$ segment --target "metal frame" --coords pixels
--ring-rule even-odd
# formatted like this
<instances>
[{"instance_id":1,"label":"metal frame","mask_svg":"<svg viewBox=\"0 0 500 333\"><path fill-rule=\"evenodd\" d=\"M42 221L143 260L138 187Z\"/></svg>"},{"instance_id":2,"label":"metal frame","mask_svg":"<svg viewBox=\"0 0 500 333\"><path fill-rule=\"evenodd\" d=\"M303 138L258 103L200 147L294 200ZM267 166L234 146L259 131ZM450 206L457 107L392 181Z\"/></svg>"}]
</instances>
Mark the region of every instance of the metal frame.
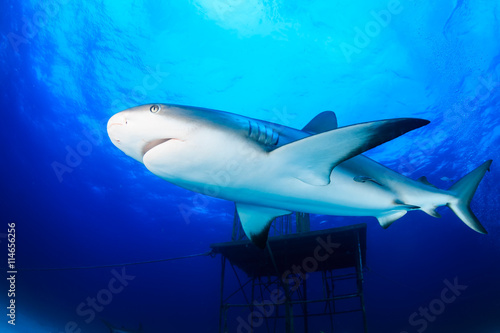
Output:
<instances>
[{"instance_id":1,"label":"metal frame","mask_svg":"<svg viewBox=\"0 0 500 333\"><path fill-rule=\"evenodd\" d=\"M249 312L246 323L248 324L245 332L253 333L255 328L264 326L267 332L283 332L278 323L284 320L286 333L295 333L294 318L303 318L304 333L309 333L309 321L315 317L328 316L330 323L330 332L334 332L334 316L344 313L361 312L362 316L364 332L368 332L363 290L363 260L359 233L357 233L356 240L357 244L354 262L349 270L355 270L351 273L335 275L333 270L318 270L309 274L321 274L322 292L322 297L312 297L307 288L307 279L302 279L300 286L293 291L287 281L298 278L297 274L289 274L284 282L281 278L283 276L277 270L273 254L269 245L268 250L277 274L270 276L251 276L243 283L233 263L229 262L239 287L225 298L224 293L227 257L221 254L221 280L219 333L228 333L228 313L231 308L248 308ZM271 293L280 290L285 298L278 303L266 302L267 306L273 307L273 312L268 315L255 311L261 301L269 298ZM291 234L291 220L289 216L280 218L273 223L273 231L275 235ZM335 283L344 280L352 280L355 285L356 292L340 295L334 293ZM297 232L309 231L309 214L296 213L296 226ZM346 299L359 298L360 307L352 310L340 310L339 303ZM236 213L233 228L232 241L240 240L244 235ZM309 304L324 302L324 310L320 313L310 311ZM238 294L242 295L246 303L230 303L232 297ZM300 305L299 310L294 313L294 305ZM255 324L255 319L259 319L259 325ZM284 306L285 312L281 311ZM261 327L258 332L262 332Z\"/></svg>"}]
</instances>

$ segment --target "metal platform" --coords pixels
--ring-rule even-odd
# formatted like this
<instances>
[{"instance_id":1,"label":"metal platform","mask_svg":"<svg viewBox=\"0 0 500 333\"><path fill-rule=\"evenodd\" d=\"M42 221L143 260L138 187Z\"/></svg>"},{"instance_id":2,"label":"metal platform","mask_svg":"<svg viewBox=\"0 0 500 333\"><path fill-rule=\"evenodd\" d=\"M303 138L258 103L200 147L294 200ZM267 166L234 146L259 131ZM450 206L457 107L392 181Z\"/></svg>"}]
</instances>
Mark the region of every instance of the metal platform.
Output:
<instances>
[{"instance_id":1,"label":"metal platform","mask_svg":"<svg viewBox=\"0 0 500 333\"><path fill-rule=\"evenodd\" d=\"M261 326L255 324L256 315L265 322L268 332L295 332L294 317L303 318L303 331L308 332L310 318L321 316L330 316L331 333L334 329L334 315L350 312L362 312L364 333L367 329L363 290L363 267L366 261L366 223L350 226L310 232L302 232L280 235L269 238L268 246L264 251L258 248L248 240L240 240L210 245L214 252L222 255L220 333L234 330L228 323L229 309L249 307L250 316L244 324L241 320L237 329L245 332L265 332ZM271 314L263 316L256 310L256 305L264 299L273 299L268 292L280 289L285 296L283 302L276 302L271 305L277 309ZM239 285L239 289L225 296L226 261L229 261ZM314 295L307 286L307 279L304 274L314 275L321 275L322 291L320 295ZM334 293L335 285L339 280L353 280L354 291L347 294ZM339 301L359 299L359 306L350 310L340 310ZM281 320L285 322L285 329L276 324L269 325L269 320ZM314 312L310 311L313 304L324 304L323 310ZM237 267L247 275L246 283L239 275L234 267ZM297 215L297 230L308 230L309 228L300 225ZM242 295L237 302L232 301L238 293ZM284 224L286 231L292 230ZM285 311L279 312L281 307L285 307ZM242 324L246 325L244 330L240 329ZM333 273L340 270L341 275ZM281 222L274 223L281 226ZM241 302L242 296L245 301Z\"/></svg>"},{"instance_id":2,"label":"metal platform","mask_svg":"<svg viewBox=\"0 0 500 333\"><path fill-rule=\"evenodd\" d=\"M366 224L356 225L311 232L297 233L273 237L269 239L269 245L272 251L279 272L284 272L297 263L302 263L307 257L314 257L314 253L318 246L327 248L329 242L336 245L330 245L332 252L327 260L318 263L318 271L341 269L355 266L357 256L358 236L362 259L364 266L366 258ZM212 244L211 247L215 253L219 253L226 257L232 264L239 268L250 277L269 276L277 275L268 250L260 250L248 240ZM319 253L324 254L324 250Z\"/></svg>"}]
</instances>

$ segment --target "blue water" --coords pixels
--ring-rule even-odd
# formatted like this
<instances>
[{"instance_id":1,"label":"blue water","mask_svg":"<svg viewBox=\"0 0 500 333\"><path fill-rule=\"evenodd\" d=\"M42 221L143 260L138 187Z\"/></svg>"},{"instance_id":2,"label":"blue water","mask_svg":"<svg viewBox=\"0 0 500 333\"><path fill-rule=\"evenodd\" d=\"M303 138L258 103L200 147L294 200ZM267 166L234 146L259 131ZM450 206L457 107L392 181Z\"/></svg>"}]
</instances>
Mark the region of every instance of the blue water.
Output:
<instances>
[{"instance_id":1,"label":"blue water","mask_svg":"<svg viewBox=\"0 0 500 333\"><path fill-rule=\"evenodd\" d=\"M207 252L211 243L230 241L234 206L229 202L195 195L158 178L110 144L104 124L117 111L140 104L155 102L183 104L222 110L300 128L322 110L335 110L341 125L395 117L418 117L432 120L431 124L368 152L368 156L414 179L423 175L440 188L446 188L486 160L495 160L480 185L471 206L489 234L483 236L467 228L447 207L440 210L443 219L435 219L421 212L411 212L384 231L374 218L312 217L312 230L366 222L368 226L368 250L365 283L366 307L370 332L500 332L500 230L499 173L500 149L500 5L493 1L335 1L227 0L153 1L4 1L0 4L1 118L0 123L1 167L0 284L1 332L108 332L99 318L130 328L144 327L144 332L218 332L220 258L203 257L136 266L64 271L19 271L16 280L16 326L7 323L7 222L16 222L16 263L19 268L73 267L144 261ZM413 326L408 318L441 297L447 281L454 282L468 287L432 319ZM100 293L113 296L92 318L87 307L77 308ZM110 284L116 273L130 276L118 293L102 292L119 286ZM328 319L319 319L317 326L328 332ZM355 332L355 325L348 322L340 332Z\"/></svg>"}]
</instances>

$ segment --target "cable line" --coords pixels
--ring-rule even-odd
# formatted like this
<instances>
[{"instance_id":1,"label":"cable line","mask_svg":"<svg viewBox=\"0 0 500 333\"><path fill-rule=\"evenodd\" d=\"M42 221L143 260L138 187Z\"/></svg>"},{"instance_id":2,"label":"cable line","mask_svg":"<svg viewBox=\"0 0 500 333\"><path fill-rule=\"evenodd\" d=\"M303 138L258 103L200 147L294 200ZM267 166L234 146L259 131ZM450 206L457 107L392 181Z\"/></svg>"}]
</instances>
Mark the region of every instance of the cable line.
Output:
<instances>
[{"instance_id":1,"label":"cable line","mask_svg":"<svg viewBox=\"0 0 500 333\"><path fill-rule=\"evenodd\" d=\"M207 252L183 256L170 258L145 261L116 264L99 265L91 266L64 267L56 268L20 268L16 271L56 271L77 270L105 268L115 267L128 266L147 264L154 263L170 261L198 257L203 256L216 255L211 251Z\"/></svg>"}]
</instances>

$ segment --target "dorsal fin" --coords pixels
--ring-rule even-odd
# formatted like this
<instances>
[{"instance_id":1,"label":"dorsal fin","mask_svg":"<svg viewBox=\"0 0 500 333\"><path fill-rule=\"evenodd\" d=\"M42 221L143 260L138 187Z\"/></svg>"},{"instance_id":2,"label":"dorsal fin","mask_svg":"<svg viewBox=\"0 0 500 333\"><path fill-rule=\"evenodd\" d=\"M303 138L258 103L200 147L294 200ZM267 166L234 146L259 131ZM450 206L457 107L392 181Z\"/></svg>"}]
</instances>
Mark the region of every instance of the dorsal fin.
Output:
<instances>
[{"instance_id":1,"label":"dorsal fin","mask_svg":"<svg viewBox=\"0 0 500 333\"><path fill-rule=\"evenodd\" d=\"M324 111L313 118L302 130L312 134L316 134L332 130L338 128L337 119L336 114L332 111Z\"/></svg>"},{"instance_id":2,"label":"dorsal fin","mask_svg":"<svg viewBox=\"0 0 500 333\"><path fill-rule=\"evenodd\" d=\"M419 178L418 177L417 181L423 184L437 188L436 187L436 186L429 182L427 178L425 177L427 176L423 176Z\"/></svg>"}]
</instances>

